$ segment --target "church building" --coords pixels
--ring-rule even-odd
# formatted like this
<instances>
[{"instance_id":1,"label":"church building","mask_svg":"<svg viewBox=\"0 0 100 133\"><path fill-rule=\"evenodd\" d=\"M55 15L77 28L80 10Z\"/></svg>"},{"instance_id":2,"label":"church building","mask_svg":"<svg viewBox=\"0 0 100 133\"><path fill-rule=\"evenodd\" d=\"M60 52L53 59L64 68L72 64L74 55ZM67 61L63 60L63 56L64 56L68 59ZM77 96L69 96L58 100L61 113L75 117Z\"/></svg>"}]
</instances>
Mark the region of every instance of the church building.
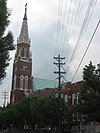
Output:
<instances>
[{"instance_id":1,"label":"church building","mask_svg":"<svg viewBox=\"0 0 100 133\"><path fill-rule=\"evenodd\" d=\"M32 94L33 87L32 84L32 57L30 49L30 39L28 33L27 15L27 3L25 6L25 12L23 20L21 29L20 34L17 40L17 46L14 60L13 65L12 82L11 94L10 99L10 103L12 103L12 104L17 102L21 100L24 96L30 96L28 95Z\"/></svg>"}]
</instances>

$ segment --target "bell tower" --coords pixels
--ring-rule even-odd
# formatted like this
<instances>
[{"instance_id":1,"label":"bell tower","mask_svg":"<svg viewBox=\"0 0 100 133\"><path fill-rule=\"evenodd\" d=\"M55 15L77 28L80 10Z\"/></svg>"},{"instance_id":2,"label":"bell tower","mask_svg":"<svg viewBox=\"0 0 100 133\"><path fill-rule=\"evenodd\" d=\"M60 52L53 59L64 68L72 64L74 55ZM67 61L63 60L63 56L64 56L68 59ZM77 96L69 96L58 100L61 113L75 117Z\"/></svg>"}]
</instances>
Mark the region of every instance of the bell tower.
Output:
<instances>
[{"instance_id":1,"label":"bell tower","mask_svg":"<svg viewBox=\"0 0 100 133\"><path fill-rule=\"evenodd\" d=\"M13 65L12 83L11 93L11 97L10 99L11 103L15 103L21 100L25 95L28 96L32 91L33 90L32 85L32 57L30 49L30 39L28 33L27 15L27 3L25 6L25 12L23 20L21 29L20 34L17 40L17 47L14 60Z\"/></svg>"}]
</instances>

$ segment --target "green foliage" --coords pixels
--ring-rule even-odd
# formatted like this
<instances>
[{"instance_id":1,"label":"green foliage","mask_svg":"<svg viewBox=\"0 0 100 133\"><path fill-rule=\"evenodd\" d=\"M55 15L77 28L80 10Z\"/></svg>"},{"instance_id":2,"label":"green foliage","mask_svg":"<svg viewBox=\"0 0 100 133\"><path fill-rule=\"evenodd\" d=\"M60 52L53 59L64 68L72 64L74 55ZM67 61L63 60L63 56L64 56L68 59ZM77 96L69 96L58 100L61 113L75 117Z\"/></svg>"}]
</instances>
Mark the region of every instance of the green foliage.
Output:
<instances>
[{"instance_id":1,"label":"green foliage","mask_svg":"<svg viewBox=\"0 0 100 133\"><path fill-rule=\"evenodd\" d=\"M9 20L8 19L10 15L10 12L7 7L7 0L0 0L0 84L1 82L4 78L6 75L6 68L9 64L10 57L9 56L9 51L10 51L14 50L13 39L12 33L10 31L6 34L8 35L5 35L5 32L9 24Z\"/></svg>"},{"instance_id":2,"label":"green foliage","mask_svg":"<svg viewBox=\"0 0 100 133\"><path fill-rule=\"evenodd\" d=\"M85 68L83 70L83 85L80 92L79 99L80 99L78 108L77 109L77 110L81 110L79 111L85 114L87 114L88 118L87 116L87 121L99 121L100 123L100 64L97 65L97 67L91 64L93 63L91 61L90 64L85 66Z\"/></svg>"},{"instance_id":3,"label":"green foliage","mask_svg":"<svg viewBox=\"0 0 100 133\"><path fill-rule=\"evenodd\" d=\"M52 127L56 125L57 126L59 121L59 117L62 118L60 117L67 119L68 109L65 104L63 100L61 100L61 108L59 108L59 99L55 97L51 96L46 96L44 97L34 97L24 98L23 100L16 104L7 106L6 108L1 108L0 111L0 122L2 126L5 122L6 125L9 125L11 122L14 126L19 127L23 127L26 121L27 121L27 124L31 124L34 127L36 123L37 124L41 126L45 125L46 126L52 126Z\"/></svg>"},{"instance_id":4,"label":"green foliage","mask_svg":"<svg viewBox=\"0 0 100 133\"><path fill-rule=\"evenodd\" d=\"M94 67L92 64L92 63L91 61L88 67L87 64L83 70L83 78L85 85L86 86L87 86L89 90L94 92L97 91L98 92L99 91L100 93L100 64L97 65L97 70L95 65Z\"/></svg>"}]
</instances>

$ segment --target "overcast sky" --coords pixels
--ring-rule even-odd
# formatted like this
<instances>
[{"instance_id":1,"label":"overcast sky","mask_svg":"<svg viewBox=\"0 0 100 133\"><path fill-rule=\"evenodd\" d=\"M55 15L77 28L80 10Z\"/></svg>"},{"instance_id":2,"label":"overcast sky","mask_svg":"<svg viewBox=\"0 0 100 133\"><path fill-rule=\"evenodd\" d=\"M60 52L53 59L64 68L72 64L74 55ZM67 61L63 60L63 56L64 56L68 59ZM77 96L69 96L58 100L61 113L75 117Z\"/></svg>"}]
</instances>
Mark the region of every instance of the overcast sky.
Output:
<instances>
[{"instance_id":1,"label":"overcast sky","mask_svg":"<svg viewBox=\"0 0 100 133\"><path fill-rule=\"evenodd\" d=\"M70 0L8 0L8 8L11 9L11 14L10 19L11 23L7 29L12 31L14 36L14 44L16 44L21 28L22 23L24 14L24 8L26 3L28 3L27 9L28 19L28 25L29 35L31 39L31 44L33 68L33 76L38 77L51 79L55 79L53 72L57 67L53 65L54 60L53 59L54 56L58 56L58 54L66 58L68 57L69 58L62 61L66 63L64 67L65 70L68 69L68 74L65 78L69 81L71 81L74 74L87 46L95 28L100 18L100 0L87 0L72 0L72 4ZM82 70L85 65L85 64L89 64L89 61L92 61L94 65L100 63L100 26L99 26L91 44L79 70L73 82L77 81L82 80ZM11 55L12 61L11 59L10 65L7 69L7 76L3 81L2 85L0 87L0 105L2 105L2 91L6 91L10 92L11 88L11 82L12 74L13 62L15 51L13 51L12 53L11 51ZM69 61L71 57L76 44L77 44L77 48L75 55L72 59L73 60ZM80 30L82 34L82 35L79 39L80 39L78 45L77 43L78 38L80 34ZM81 29L84 21L85 20L85 24L83 26L83 30ZM88 9L89 3L89 1L91 6ZM87 12L87 16L86 21L85 19L86 15ZM45 71L41 71L41 67L43 70ZM96 6L95 4L96 1ZM72 35L73 32L73 37Z\"/></svg>"}]
</instances>

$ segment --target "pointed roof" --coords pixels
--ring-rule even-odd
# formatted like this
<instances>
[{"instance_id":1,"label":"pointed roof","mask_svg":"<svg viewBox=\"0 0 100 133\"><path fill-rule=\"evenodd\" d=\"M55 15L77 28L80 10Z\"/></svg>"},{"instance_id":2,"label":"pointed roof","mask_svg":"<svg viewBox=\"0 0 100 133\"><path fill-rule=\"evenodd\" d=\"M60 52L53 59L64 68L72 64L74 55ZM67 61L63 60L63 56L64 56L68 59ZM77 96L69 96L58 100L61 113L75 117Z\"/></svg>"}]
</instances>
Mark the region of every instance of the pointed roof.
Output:
<instances>
[{"instance_id":1,"label":"pointed roof","mask_svg":"<svg viewBox=\"0 0 100 133\"><path fill-rule=\"evenodd\" d=\"M22 18L27 20L27 2L25 6L25 11L24 18Z\"/></svg>"},{"instance_id":2,"label":"pointed roof","mask_svg":"<svg viewBox=\"0 0 100 133\"><path fill-rule=\"evenodd\" d=\"M23 20L21 29L19 37L17 41L18 45L20 43L25 43L30 44L30 38L29 40L28 30L27 17L27 2L25 6L25 11Z\"/></svg>"}]
</instances>

